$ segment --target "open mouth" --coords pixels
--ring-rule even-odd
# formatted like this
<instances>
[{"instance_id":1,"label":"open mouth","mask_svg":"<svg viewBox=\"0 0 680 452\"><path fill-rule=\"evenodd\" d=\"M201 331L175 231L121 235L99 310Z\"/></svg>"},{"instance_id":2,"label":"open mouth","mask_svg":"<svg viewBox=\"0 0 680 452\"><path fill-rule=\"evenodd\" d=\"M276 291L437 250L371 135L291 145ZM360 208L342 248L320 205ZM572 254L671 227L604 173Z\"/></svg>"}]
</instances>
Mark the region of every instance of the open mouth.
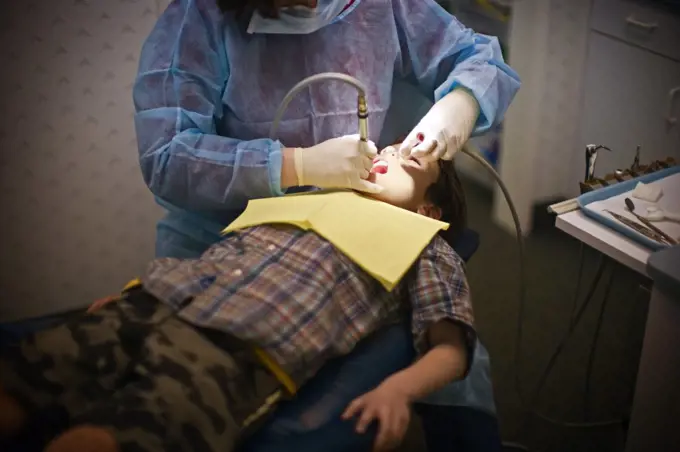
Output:
<instances>
[{"instance_id":1,"label":"open mouth","mask_svg":"<svg viewBox=\"0 0 680 452\"><path fill-rule=\"evenodd\" d=\"M388 168L388 163L387 159L383 156L377 156L373 161L373 165L370 173L385 174ZM409 167L417 169L423 169L423 163L419 158L412 156L406 157L398 157L397 160L401 165L403 167Z\"/></svg>"},{"instance_id":2,"label":"open mouth","mask_svg":"<svg viewBox=\"0 0 680 452\"><path fill-rule=\"evenodd\" d=\"M378 157L377 158L373 160L373 165L370 173L384 174L387 172L388 168L388 162Z\"/></svg>"}]
</instances>

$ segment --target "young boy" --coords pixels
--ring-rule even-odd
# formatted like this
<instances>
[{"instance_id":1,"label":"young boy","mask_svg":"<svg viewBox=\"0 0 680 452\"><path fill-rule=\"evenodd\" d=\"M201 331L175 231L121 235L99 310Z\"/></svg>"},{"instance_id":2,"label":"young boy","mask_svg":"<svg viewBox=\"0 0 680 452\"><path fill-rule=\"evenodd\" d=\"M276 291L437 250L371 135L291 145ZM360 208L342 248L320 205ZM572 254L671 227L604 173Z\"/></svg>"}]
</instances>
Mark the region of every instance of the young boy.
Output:
<instances>
[{"instance_id":1,"label":"young boy","mask_svg":"<svg viewBox=\"0 0 680 452\"><path fill-rule=\"evenodd\" d=\"M432 238L405 275L391 288L336 245L323 238L324 232L280 224L264 224L234 231L196 260L159 259L151 263L140 284L132 287L116 302L50 330L38 333L4 354L0 362L0 436L8 437L26 428L31 413L55 410L64 412L69 424L31 435L44 435L48 452L85 451L192 451L231 452L284 397L290 397L330 358L349 353L359 341L386 324L411 316L415 346L422 356L412 366L391 376L375 389L352 402L343 415L346 420L357 418L357 431L363 432L373 420L380 424L376 448L395 447L403 437L409 421L411 403L466 375L476 338L463 264L450 245L465 223L464 199L452 162L430 162L401 158L389 147L376 158L371 179L385 189L369 204L376 209L390 209L410 220L426 220L407 211L450 223L449 229ZM388 223L376 224L377 232L395 227Z\"/></svg>"}]
</instances>

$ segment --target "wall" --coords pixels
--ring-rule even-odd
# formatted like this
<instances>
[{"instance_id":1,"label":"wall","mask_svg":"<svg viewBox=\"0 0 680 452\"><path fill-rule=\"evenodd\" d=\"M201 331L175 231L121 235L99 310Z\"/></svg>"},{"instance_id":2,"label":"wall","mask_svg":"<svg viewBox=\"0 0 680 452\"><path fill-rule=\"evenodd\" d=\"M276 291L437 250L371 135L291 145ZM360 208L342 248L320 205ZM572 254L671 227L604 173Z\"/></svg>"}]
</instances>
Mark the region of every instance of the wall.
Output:
<instances>
[{"instance_id":1,"label":"wall","mask_svg":"<svg viewBox=\"0 0 680 452\"><path fill-rule=\"evenodd\" d=\"M575 154L582 156L584 150L580 143L580 130L584 88L583 88L589 31L588 26L592 0L553 0L550 4L550 34L548 38L548 49L542 97L544 104L539 148L540 152L538 160L537 201L543 201L578 191L578 180L573 180L573 173L568 170Z\"/></svg>"},{"instance_id":2,"label":"wall","mask_svg":"<svg viewBox=\"0 0 680 452\"><path fill-rule=\"evenodd\" d=\"M115 292L130 278L138 275L153 254L155 225L160 213L142 180L137 159L131 92L141 44L157 17L161 3L153 0L56 0L48 1L5 0L0 18L0 60L3 68L0 74L0 199L2 207L0 250L0 322L70 309Z\"/></svg>"},{"instance_id":3,"label":"wall","mask_svg":"<svg viewBox=\"0 0 680 452\"><path fill-rule=\"evenodd\" d=\"M574 153L583 151L579 148L579 124L582 105L583 80L587 50L588 24L592 0L514 0L510 27L509 62L522 78L523 85L507 115L504 130L500 167L502 175L516 203L523 228L527 233L531 229L533 205L572 192L577 180L571 180L571 169ZM495 218L508 229L514 231L509 211L501 194L497 192L495 198Z\"/></svg>"}]
</instances>

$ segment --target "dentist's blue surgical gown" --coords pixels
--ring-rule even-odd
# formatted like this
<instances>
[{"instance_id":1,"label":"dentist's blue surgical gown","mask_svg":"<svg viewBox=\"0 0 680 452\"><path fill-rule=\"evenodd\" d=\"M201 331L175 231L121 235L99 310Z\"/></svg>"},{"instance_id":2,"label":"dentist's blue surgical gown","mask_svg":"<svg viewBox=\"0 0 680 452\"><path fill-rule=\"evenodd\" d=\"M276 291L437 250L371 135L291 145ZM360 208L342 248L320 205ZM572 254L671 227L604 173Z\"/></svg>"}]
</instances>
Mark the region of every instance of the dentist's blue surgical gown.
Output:
<instances>
[{"instance_id":1,"label":"dentist's blue surgical gown","mask_svg":"<svg viewBox=\"0 0 680 452\"><path fill-rule=\"evenodd\" d=\"M323 72L342 72L356 77L368 87L370 138L378 143L390 102L394 80L406 80L435 102L459 85L471 90L482 109L475 130L479 135L501 120L520 84L516 73L504 63L497 40L468 30L433 0L358 0L335 22L313 33L303 35L247 34L247 24L219 10L215 0L174 0L162 15L144 45L134 92L139 155L144 180L168 214L158 224L156 252L159 257L196 257L219 238L219 232L241 212L249 199L282 195L280 180L283 147L307 147L335 137L357 133L357 92L353 87L334 81L311 86L292 101L280 127L278 142L267 138L275 112L287 92L303 78Z\"/></svg>"}]
</instances>

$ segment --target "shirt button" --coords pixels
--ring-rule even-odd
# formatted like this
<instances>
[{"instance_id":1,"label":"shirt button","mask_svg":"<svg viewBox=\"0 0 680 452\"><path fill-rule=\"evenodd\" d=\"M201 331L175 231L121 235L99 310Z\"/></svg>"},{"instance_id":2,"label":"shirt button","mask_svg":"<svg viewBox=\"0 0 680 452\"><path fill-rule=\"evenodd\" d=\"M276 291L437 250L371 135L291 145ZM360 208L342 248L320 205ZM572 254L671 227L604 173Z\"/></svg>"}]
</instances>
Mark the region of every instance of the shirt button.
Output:
<instances>
[{"instance_id":1,"label":"shirt button","mask_svg":"<svg viewBox=\"0 0 680 452\"><path fill-rule=\"evenodd\" d=\"M266 248L270 251L274 251L276 249L275 245L271 244L273 245L270 245Z\"/></svg>"},{"instance_id":2,"label":"shirt button","mask_svg":"<svg viewBox=\"0 0 680 452\"><path fill-rule=\"evenodd\" d=\"M235 270L234 270L232 274L234 275L232 276L236 276L238 277L242 276L243 272L241 271L243 270L237 269Z\"/></svg>"}]
</instances>

